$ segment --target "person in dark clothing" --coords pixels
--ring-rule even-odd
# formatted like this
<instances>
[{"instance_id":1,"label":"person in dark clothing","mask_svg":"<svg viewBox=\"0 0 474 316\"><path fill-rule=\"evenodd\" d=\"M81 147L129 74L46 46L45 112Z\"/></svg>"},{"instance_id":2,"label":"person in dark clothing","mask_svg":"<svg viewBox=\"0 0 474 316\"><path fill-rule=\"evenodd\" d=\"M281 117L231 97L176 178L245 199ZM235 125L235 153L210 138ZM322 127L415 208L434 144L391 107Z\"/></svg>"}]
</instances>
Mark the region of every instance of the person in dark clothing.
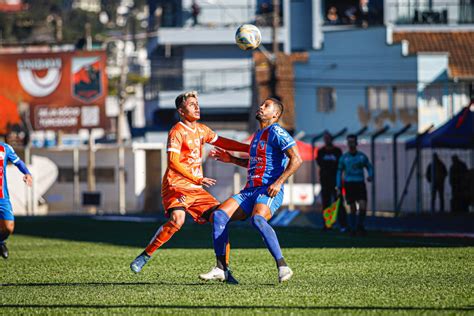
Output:
<instances>
[{"instance_id":1,"label":"person in dark clothing","mask_svg":"<svg viewBox=\"0 0 474 316\"><path fill-rule=\"evenodd\" d=\"M452 155L452 164L449 170L449 182L451 186L452 197L451 200L451 212L460 212L458 213L468 212L469 202L469 198L468 187L469 183L468 178L468 169L466 164L462 161L461 161L457 155Z\"/></svg>"},{"instance_id":2,"label":"person in dark clothing","mask_svg":"<svg viewBox=\"0 0 474 316\"><path fill-rule=\"evenodd\" d=\"M322 208L323 210L331 205L337 198L336 185L336 178L339 158L343 155L341 149L333 145L332 135L328 132L326 132L323 137L325 145L318 150L317 158L316 160L319 167L319 176L321 187ZM340 220L341 227L345 226L344 220Z\"/></svg>"},{"instance_id":3,"label":"person in dark clothing","mask_svg":"<svg viewBox=\"0 0 474 316\"><path fill-rule=\"evenodd\" d=\"M433 155L434 167L434 181L431 187L431 207L433 211L435 209L436 195L439 195L440 201L440 211L444 213L444 186L445 180L447 176L447 170L444 164L436 153ZM432 164L430 163L426 170L426 177L428 182L431 183L432 179Z\"/></svg>"},{"instance_id":4,"label":"person in dark clothing","mask_svg":"<svg viewBox=\"0 0 474 316\"><path fill-rule=\"evenodd\" d=\"M335 200L336 196L336 179L338 163L339 159L342 155L341 149L333 145L332 141L332 137L330 133L326 132L323 137L325 145L318 150L317 158L316 160L320 170L319 174L321 189L322 205L323 209L328 207Z\"/></svg>"},{"instance_id":5,"label":"person in dark clothing","mask_svg":"<svg viewBox=\"0 0 474 316\"><path fill-rule=\"evenodd\" d=\"M193 21L193 26L199 25L198 18L200 14L201 9L199 5L197 4L195 0L192 2L191 9L191 13Z\"/></svg>"}]
</instances>

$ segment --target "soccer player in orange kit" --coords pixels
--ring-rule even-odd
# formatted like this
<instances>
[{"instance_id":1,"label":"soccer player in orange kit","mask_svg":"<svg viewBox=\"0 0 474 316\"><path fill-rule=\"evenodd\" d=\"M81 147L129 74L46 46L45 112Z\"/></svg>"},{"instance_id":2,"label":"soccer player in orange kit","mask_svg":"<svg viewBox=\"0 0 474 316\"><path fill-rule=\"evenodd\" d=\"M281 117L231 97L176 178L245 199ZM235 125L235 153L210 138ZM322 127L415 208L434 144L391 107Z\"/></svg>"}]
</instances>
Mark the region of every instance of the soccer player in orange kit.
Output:
<instances>
[{"instance_id":1,"label":"soccer player in orange kit","mask_svg":"<svg viewBox=\"0 0 474 316\"><path fill-rule=\"evenodd\" d=\"M196 92L192 91L181 94L176 98L175 103L180 120L169 132L167 144L168 166L162 182L162 199L165 213L169 220L159 228L149 244L145 249L130 265L132 271L138 273L150 259L153 253L170 239L183 226L187 212L197 223L204 223L210 220L210 215L221 203L203 188L216 184L216 180L203 176L202 167L203 144L208 143L221 148L232 151L249 152L249 145L225 138L219 136L207 126L197 122L200 118L200 110ZM232 276L229 272L222 281L233 282Z\"/></svg>"}]
</instances>

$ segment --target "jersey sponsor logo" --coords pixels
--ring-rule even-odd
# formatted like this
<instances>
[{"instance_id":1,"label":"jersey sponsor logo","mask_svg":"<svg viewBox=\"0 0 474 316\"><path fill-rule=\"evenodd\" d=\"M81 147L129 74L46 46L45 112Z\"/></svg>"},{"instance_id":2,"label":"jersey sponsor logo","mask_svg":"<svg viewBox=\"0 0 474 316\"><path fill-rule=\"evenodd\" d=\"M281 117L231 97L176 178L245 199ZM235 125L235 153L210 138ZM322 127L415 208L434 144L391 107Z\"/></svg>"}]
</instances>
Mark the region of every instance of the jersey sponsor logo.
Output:
<instances>
[{"instance_id":1,"label":"jersey sponsor logo","mask_svg":"<svg viewBox=\"0 0 474 316\"><path fill-rule=\"evenodd\" d=\"M285 140L289 142L290 140L291 142L291 136L287 133L289 132L287 132L280 127L279 126L275 126L274 128L276 132L279 136L282 136Z\"/></svg>"},{"instance_id":2,"label":"jersey sponsor logo","mask_svg":"<svg viewBox=\"0 0 474 316\"><path fill-rule=\"evenodd\" d=\"M20 59L17 61L18 75L19 80L22 87L29 95L36 97L44 97L49 95L56 90L61 80L61 71L62 63L61 58L36 58L34 59Z\"/></svg>"}]
</instances>

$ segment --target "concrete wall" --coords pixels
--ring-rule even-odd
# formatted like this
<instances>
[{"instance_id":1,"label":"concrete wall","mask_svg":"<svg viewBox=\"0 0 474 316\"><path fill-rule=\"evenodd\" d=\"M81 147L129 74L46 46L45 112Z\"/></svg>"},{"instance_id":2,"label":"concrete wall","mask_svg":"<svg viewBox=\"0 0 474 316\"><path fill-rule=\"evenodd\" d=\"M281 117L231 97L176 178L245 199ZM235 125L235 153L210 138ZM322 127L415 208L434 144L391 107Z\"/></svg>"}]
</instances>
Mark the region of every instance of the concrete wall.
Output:
<instances>
[{"instance_id":1,"label":"concrete wall","mask_svg":"<svg viewBox=\"0 0 474 316\"><path fill-rule=\"evenodd\" d=\"M371 29L329 32L325 33L325 41L322 50L310 51L308 63L295 64L295 80L296 126L298 130L302 130L309 134L317 133L324 130L337 131L344 127L348 127L352 131L359 129L367 123L361 118L361 110L366 110L367 98L366 87L371 86L389 86L399 83L415 83L417 79L417 58L412 56L402 56L401 45L394 45L390 46L386 44L386 32L384 28L373 28ZM335 87L337 97L335 111L327 113L317 112L317 87ZM396 127L404 124L397 122L386 122Z\"/></svg>"},{"instance_id":2,"label":"concrete wall","mask_svg":"<svg viewBox=\"0 0 474 316\"><path fill-rule=\"evenodd\" d=\"M144 194L146 183L146 163L145 150L160 150L148 145L149 149L143 148L127 147L125 153L126 187L125 189L126 195L125 199L127 212L132 213L143 211L144 205ZM111 148L103 147L96 150L96 168L106 168L114 170L114 177L111 181L103 182L97 179L96 184L96 188L102 195L102 205L97 209L107 213L118 213L118 196L119 192L118 183L118 163L117 148ZM76 206L74 202L74 186L73 182L58 180L44 195L45 202L48 204L48 214L73 213L79 214L85 212L84 208ZM38 156L46 157L54 161L58 168L73 168L73 154L71 150L46 149L33 149L32 154ZM79 156L79 168L86 168L88 163L88 157L86 148L81 148ZM80 181L79 192L88 191L86 181ZM161 177L163 175L159 174L155 176Z\"/></svg>"}]
</instances>

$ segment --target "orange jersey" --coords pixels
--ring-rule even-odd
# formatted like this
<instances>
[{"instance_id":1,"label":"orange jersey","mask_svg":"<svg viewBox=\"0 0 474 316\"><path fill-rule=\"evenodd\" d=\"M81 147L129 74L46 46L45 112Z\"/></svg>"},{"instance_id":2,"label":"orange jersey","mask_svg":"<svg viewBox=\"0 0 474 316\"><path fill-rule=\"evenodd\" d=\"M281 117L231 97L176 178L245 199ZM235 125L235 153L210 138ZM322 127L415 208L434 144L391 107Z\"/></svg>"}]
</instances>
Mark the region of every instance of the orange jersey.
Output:
<instances>
[{"instance_id":1,"label":"orange jersey","mask_svg":"<svg viewBox=\"0 0 474 316\"><path fill-rule=\"evenodd\" d=\"M181 122L177 122L169 132L167 144L167 152L173 152L179 154L179 162L187 171L197 178L203 178L202 161L203 147L205 143L214 143L218 138L217 134L204 124L196 123L194 130ZM170 187L188 189L199 188L200 186L193 183L190 180L174 170L173 170L168 167L163 179L163 192L166 192Z\"/></svg>"}]
</instances>

